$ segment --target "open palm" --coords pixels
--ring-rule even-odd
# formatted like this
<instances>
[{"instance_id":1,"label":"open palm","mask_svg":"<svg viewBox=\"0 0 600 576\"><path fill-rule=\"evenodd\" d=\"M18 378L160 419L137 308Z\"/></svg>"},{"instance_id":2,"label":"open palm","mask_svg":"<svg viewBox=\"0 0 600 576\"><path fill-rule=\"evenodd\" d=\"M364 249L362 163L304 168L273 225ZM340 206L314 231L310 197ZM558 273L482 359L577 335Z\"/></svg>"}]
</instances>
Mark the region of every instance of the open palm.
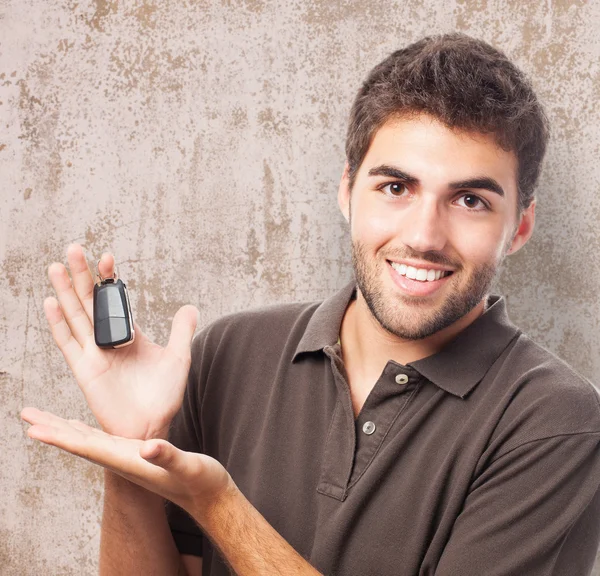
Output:
<instances>
[{"instance_id":1,"label":"open palm","mask_svg":"<svg viewBox=\"0 0 600 576\"><path fill-rule=\"evenodd\" d=\"M169 424L181 405L190 363L190 343L196 327L197 311L193 306L184 306L175 315L168 345L163 348L151 342L135 324L135 343L121 349L100 349L95 343L93 331L93 292L94 282L80 245L70 245L67 252L72 281L63 264L53 263L47 273L59 299L47 298L43 305L54 339L63 354L79 385L94 416L105 431L122 437L144 439L166 437ZM112 277L114 269L114 258L109 254L104 254L99 264L100 273L105 277Z\"/></svg>"}]
</instances>

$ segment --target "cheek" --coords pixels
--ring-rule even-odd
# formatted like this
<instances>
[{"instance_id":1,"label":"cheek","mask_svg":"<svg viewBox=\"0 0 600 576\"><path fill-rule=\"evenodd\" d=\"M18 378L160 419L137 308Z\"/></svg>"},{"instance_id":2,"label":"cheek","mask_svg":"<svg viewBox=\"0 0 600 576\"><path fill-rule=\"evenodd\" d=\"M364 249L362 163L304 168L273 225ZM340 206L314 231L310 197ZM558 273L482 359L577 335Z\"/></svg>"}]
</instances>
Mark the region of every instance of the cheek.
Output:
<instances>
[{"instance_id":1,"label":"cheek","mask_svg":"<svg viewBox=\"0 0 600 576\"><path fill-rule=\"evenodd\" d=\"M502 256L504 244L507 241L502 233L487 226L475 226L470 229L463 227L454 233L452 244L454 249L462 261L465 267L475 267L492 262L496 263L499 262Z\"/></svg>"},{"instance_id":2,"label":"cheek","mask_svg":"<svg viewBox=\"0 0 600 576\"><path fill-rule=\"evenodd\" d=\"M351 235L353 240L357 240L363 243L376 246L386 244L398 236L401 225L398 215L395 215L391 209L385 210L377 210L365 204L358 203L352 206L350 229Z\"/></svg>"}]
</instances>

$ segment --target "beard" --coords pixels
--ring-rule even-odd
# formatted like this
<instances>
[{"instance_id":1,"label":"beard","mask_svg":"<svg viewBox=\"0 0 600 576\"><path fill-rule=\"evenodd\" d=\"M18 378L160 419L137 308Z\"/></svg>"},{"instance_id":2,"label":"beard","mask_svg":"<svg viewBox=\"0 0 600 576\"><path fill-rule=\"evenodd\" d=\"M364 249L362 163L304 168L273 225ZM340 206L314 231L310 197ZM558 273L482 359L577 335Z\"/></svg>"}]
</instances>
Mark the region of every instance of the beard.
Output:
<instances>
[{"instance_id":1,"label":"beard","mask_svg":"<svg viewBox=\"0 0 600 576\"><path fill-rule=\"evenodd\" d=\"M482 264L473 270L467 278L460 283L460 273L463 269L439 253L416 253L409 249L402 255L395 253L394 257L407 258L417 258L422 261L449 266L455 270L446 282L448 286L443 288L447 294L443 302L432 310L430 306L431 301L427 298L393 296L384 293L381 265L377 262L371 264L365 246L356 240L352 242L352 262L358 288L363 296L372 315L385 330L398 337L407 340L417 340L425 338L451 325L474 309L489 292L504 257L504 253L498 262Z\"/></svg>"}]
</instances>

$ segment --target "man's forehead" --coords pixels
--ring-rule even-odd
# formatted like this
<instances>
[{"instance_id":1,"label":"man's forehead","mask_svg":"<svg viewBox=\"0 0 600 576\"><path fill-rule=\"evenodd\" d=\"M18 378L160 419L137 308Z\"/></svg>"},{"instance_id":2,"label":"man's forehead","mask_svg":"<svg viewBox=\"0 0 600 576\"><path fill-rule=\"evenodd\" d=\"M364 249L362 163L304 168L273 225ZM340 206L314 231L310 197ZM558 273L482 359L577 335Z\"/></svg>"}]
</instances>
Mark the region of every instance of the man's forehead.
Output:
<instances>
[{"instance_id":1,"label":"man's forehead","mask_svg":"<svg viewBox=\"0 0 600 576\"><path fill-rule=\"evenodd\" d=\"M503 186L512 187L516 191L518 168L518 161L514 152L505 150L498 145L492 135L470 132L458 129L452 129L427 114L403 118L394 118L385 123L374 135L360 170L365 175L376 165L393 165L410 172L420 180L425 178L453 181L475 177L487 176L503 180Z\"/></svg>"}]
</instances>

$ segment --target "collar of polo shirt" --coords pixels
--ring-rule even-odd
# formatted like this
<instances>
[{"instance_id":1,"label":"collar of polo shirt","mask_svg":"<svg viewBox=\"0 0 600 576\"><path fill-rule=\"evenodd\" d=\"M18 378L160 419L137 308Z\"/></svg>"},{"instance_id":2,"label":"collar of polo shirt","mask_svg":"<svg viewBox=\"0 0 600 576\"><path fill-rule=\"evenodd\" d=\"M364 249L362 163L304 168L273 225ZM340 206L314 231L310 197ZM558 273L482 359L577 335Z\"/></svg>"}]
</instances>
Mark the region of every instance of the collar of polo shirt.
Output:
<instances>
[{"instance_id":1,"label":"collar of polo shirt","mask_svg":"<svg viewBox=\"0 0 600 576\"><path fill-rule=\"evenodd\" d=\"M505 299L498 295L490 295L486 303L485 312L464 330L438 353L408 364L435 385L454 395L463 398L478 384L509 344L522 332L511 323L507 313ZM293 361L297 361L301 354L321 351L339 341L340 328L344 313L349 303L356 296L356 285L353 280L341 290L326 300L318 307L309 321L295 352Z\"/></svg>"}]
</instances>

